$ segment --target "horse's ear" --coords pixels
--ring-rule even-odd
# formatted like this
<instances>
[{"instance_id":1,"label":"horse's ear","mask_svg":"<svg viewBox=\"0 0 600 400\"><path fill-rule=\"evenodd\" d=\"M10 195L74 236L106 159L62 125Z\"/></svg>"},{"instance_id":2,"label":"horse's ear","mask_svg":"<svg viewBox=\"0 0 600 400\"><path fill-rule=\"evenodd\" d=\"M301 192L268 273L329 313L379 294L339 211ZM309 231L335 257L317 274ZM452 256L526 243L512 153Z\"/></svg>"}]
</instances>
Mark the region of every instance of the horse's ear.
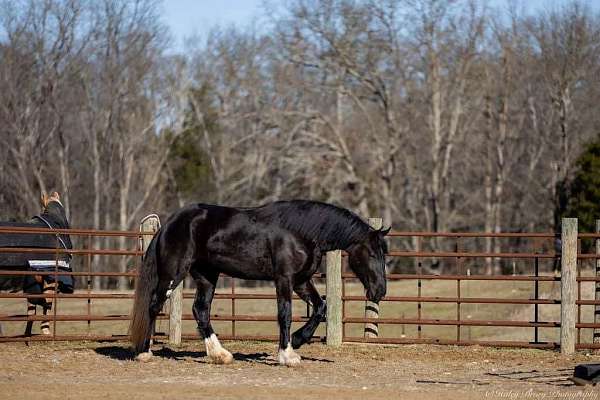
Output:
<instances>
[{"instance_id":1,"label":"horse's ear","mask_svg":"<svg viewBox=\"0 0 600 400\"><path fill-rule=\"evenodd\" d=\"M390 232L391 228L391 227L390 225L387 229L383 229L383 228L379 230L379 235L381 236L385 236Z\"/></svg>"},{"instance_id":2,"label":"horse's ear","mask_svg":"<svg viewBox=\"0 0 600 400\"><path fill-rule=\"evenodd\" d=\"M41 199L40 197L41 204L44 209L46 209L49 201L49 198L45 191L41 193Z\"/></svg>"}]
</instances>

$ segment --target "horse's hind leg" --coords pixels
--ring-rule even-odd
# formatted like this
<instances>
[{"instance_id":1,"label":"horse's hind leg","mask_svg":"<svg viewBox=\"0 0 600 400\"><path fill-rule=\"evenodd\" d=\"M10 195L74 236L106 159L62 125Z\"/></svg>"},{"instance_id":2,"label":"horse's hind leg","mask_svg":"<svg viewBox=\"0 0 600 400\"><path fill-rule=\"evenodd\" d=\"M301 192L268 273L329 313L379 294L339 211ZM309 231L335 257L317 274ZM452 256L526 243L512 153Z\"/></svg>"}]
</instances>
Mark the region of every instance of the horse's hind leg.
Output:
<instances>
[{"instance_id":1,"label":"horse's hind leg","mask_svg":"<svg viewBox=\"0 0 600 400\"><path fill-rule=\"evenodd\" d=\"M195 299L193 306L193 313L198 325L197 329L200 335L204 340L208 357L216 364L228 364L234 361L231 353L222 347L210 323L210 314L211 304L214 294L216 283L218 278L218 274L208 277L192 270L192 276L194 277L197 287Z\"/></svg>"},{"instance_id":2,"label":"horse's hind leg","mask_svg":"<svg viewBox=\"0 0 600 400\"><path fill-rule=\"evenodd\" d=\"M50 321L46 319L41 322L41 333L45 335L51 335L50 325ZM51 309L52 303L50 303L48 307L44 306L43 307L43 315L46 316Z\"/></svg>"},{"instance_id":3,"label":"horse's hind leg","mask_svg":"<svg viewBox=\"0 0 600 400\"><path fill-rule=\"evenodd\" d=\"M301 299L313 306L313 312L308 322L292 334L292 348L297 349L309 341L312 337L319 324L324 318L326 314L326 304L321 297L311 281L308 281L300 285L298 285L293 289Z\"/></svg>"},{"instance_id":4,"label":"horse's hind leg","mask_svg":"<svg viewBox=\"0 0 600 400\"><path fill-rule=\"evenodd\" d=\"M150 300L149 305L148 325L144 325L150 328L149 332L143 343L142 350L136 355L136 360L144 362L150 361L152 357L151 347L153 343L152 337L155 333L156 320L163 307L165 302L172 292L184 279L192 263L179 258L173 258L167 263L160 263L159 280Z\"/></svg>"},{"instance_id":5,"label":"horse's hind leg","mask_svg":"<svg viewBox=\"0 0 600 400\"><path fill-rule=\"evenodd\" d=\"M294 351L291 344L290 333L292 314L292 304L291 300L292 296L292 286L291 279L286 276L280 276L275 281L277 297L278 315L278 320L280 331L280 336L278 356L278 360L281 365L285 365L291 367L299 365L301 361L301 357Z\"/></svg>"},{"instance_id":6,"label":"horse's hind leg","mask_svg":"<svg viewBox=\"0 0 600 400\"><path fill-rule=\"evenodd\" d=\"M37 307L35 304L31 303L28 300L27 305L27 316L30 317L35 316L37 311ZM31 337L32 334L33 320L28 320L26 324L26 326L24 334L25 337Z\"/></svg>"},{"instance_id":7,"label":"horse's hind leg","mask_svg":"<svg viewBox=\"0 0 600 400\"><path fill-rule=\"evenodd\" d=\"M166 294L169 283L165 281L159 281L158 288L156 293L151 300L149 307L149 311L150 325L151 327L149 336L146 339L142 351L136 356L136 360L143 362L147 362L151 360L153 355L151 349L153 342L153 336L155 335L156 323L157 317L161 311L167 298Z\"/></svg>"},{"instance_id":8,"label":"horse's hind leg","mask_svg":"<svg viewBox=\"0 0 600 400\"><path fill-rule=\"evenodd\" d=\"M44 294L49 294L47 295L53 296L57 288L56 282L48 283L44 282ZM53 304L53 297L47 297L43 306L43 315L46 316L51 309ZM47 335L51 335L50 324L50 320L43 320L41 324L41 330L42 334Z\"/></svg>"}]
</instances>

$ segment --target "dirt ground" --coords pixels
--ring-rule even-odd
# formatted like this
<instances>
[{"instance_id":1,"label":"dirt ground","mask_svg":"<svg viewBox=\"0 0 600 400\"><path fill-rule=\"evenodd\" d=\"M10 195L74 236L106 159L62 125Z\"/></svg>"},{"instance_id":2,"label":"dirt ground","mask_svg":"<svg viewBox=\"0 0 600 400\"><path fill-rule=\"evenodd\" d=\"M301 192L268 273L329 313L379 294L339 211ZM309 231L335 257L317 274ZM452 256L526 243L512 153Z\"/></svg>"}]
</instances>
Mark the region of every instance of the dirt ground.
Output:
<instances>
[{"instance_id":1,"label":"dirt ground","mask_svg":"<svg viewBox=\"0 0 600 400\"><path fill-rule=\"evenodd\" d=\"M275 360L275 344L267 342L224 342L225 347L234 354L235 362L227 366L210 364L200 342L188 342L177 348L163 344L154 344L154 359L148 363L133 362L127 343L38 343L26 346L22 343L0 344L0 399L7 399L193 399L211 398L230 399L325 399L330 398L387 400L404 398L433 399L481 399L485 398L522 399L600 399L599 387L576 387L567 380L576 364L600 361L600 357L582 353L572 357L564 357L553 351L422 345L393 346L345 344L340 349L332 349L320 344L305 346L299 352L303 358L301 366L296 368L280 367Z\"/></svg>"}]
</instances>

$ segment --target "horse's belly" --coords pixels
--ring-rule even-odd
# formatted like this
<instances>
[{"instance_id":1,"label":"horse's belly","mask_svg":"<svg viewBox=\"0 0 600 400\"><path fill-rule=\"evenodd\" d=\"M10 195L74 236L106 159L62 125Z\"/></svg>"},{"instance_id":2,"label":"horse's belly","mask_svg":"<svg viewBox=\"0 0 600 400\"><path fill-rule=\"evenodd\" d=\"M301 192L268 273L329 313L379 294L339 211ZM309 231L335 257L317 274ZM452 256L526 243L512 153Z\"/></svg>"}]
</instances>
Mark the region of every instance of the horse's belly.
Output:
<instances>
[{"instance_id":1,"label":"horse's belly","mask_svg":"<svg viewBox=\"0 0 600 400\"><path fill-rule=\"evenodd\" d=\"M230 256L218 255L213 257L210 263L223 274L236 278L259 280L272 280L273 278L271 263L266 260L254 259L235 256Z\"/></svg>"}]
</instances>

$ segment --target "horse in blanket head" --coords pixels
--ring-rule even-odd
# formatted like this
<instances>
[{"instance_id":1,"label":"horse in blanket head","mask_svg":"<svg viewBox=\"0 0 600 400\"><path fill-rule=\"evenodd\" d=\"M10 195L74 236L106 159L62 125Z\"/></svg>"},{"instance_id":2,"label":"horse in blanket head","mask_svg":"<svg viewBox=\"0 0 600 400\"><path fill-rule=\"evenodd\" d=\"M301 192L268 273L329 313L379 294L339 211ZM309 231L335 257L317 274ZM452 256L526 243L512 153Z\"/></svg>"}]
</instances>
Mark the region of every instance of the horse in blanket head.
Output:
<instances>
[{"instance_id":1,"label":"horse in blanket head","mask_svg":"<svg viewBox=\"0 0 600 400\"><path fill-rule=\"evenodd\" d=\"M45 316L52 309L52 299L55 292L64 293L73 293L74 287L73 277L69 275L52 275L47 272L71 272L70 264L71 254L61 253L57 256L55 248L69 249L73 247L69 235L64 234L30 233L0 233L0 247L9 248L49 248L49 253L0 253L0 269L15 271L35 271L41 274L28 275L0 276L0 290L22 291L27 294L38 295L27 299L28 303L27 313L30 317L37 313L37 306L41 307ZM57 192L53 192L50 196L42 194L41 198L42 212L27 222L0 222L1 227L29 228L66 229L70 228L63 205ZM45 320L41 324L41 334L51 334L49 321ZM31 336L33 321L28 321L25 332L25 336Z\"/></svg>"}]
</instances>

